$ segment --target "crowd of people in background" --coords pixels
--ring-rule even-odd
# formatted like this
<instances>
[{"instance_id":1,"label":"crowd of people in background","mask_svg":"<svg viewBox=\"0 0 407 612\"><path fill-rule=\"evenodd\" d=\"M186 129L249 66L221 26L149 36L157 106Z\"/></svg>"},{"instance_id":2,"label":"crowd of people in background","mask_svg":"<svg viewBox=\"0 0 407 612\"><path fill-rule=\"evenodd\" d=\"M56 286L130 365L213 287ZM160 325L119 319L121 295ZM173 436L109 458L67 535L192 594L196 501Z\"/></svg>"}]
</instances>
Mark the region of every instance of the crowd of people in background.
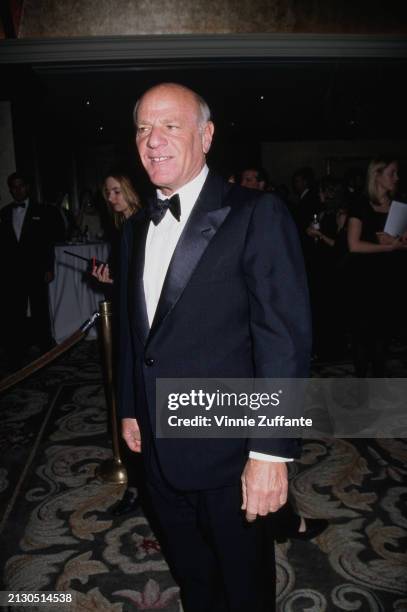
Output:
<instances>
[{"instance_id":1,"label":"crowd of people in background","mask_svg":"<svg viewBox=\"0 0 407 612\"><path fill-rule=\"evenodd\" d=\"M407 246L407 236L390 237L383 231L392 199L407 201L407 196L399 193L398 161L392 158L379 157L372 160L365 171L359 168L348 168L343 177L323 176L318 180L312 168L302 167L293 172L291 189L286 185L272 182L264 168L254 165L245 167L229 176L229 180L245 187L274 193L286 203L297 225L307 269L313 320L314 340L313 359L327 361L352 357L356 376L385 376L388 347L392 337L405 339L406 331L403 316L404 302L397 288L402 282ZM18 289L18 308L5 313L6 318L20 319L14 323L21 328L29 308L40 323L33 327L42 332L37 342L43 352L53 344L43 295L48 282L52 279L52 245L60 242L106 240L112 245L109 264L92 271L94 277L105 286L107 295L112 296L111 286L117 273L117 256L121 224L143 205L129 175L112 171L104 180L99 193L93 194L88 188L82 192L80 208L75 214L66 192L60 191L52 205L41 207L41 226L46 234L37 237L42 243L43 256L31 278L33 286ZM13 202L1 211L2 250L8 249L11 243L23 255L12 258L15 263L4 266L3 278L10 278L9 284L17 295L14 265L26 266L24 240L13 241L11 228L17 224L22 202L30 204L29 180L15 172L8 180ZM13 369L21 364L21 347L16 349L6 333L2 343L9 348ZM30 211L37 211L38 203L32 202ZM36 258L30 257L30 266L35 266ZM9 256L3 255L2 261L9 261Z\"/></svg>"},{"instance_id":2,"label":"crowd of people in background","mask_svg":"<svg viewBox=\"0 0 407 612\"><path fill-rule=\"evenodd\" d=\"M292 178L293 198L287 185L274 185L263 168L250 165L228 179L247 187L272 192L279 196L289 208L298 228L307 269L313 320L313 356L315 360L332 361L352 358L356 377L384 377L389 373L386 367L390 340L405 341L407 329L404 317L406 303L397 287L402 283L403 273L407 263L407 234L391 236L383 232L391 203L395 199L407 203L407 196L399 190L398 160L384 156L371 159L366 172L358 168L349 168L341 178L327 175L317 179L312 168L303 166L295 171Z\"/></svg>"}]
</instances>

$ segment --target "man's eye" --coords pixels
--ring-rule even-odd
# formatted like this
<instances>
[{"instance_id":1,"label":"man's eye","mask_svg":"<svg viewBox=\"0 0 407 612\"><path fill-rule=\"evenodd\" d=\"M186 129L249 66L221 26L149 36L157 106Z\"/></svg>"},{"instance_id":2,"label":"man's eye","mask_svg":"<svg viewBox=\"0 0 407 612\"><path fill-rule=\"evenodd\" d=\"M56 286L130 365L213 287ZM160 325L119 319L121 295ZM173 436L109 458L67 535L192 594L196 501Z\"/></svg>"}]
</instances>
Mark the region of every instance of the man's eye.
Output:
<instances>
[{"instance_id":1,"label":"man's eye","mask_svg":"<svg viewBox=\"0 0 407 612\"><path fill-rule=\"evenodd\" d=\"M175 130L179 127L177 125L173 124L169 124L168 123L167 128L171 130Z\"/></svg>"},{"instance_id":2,"label":"man's eye","mask_svg":"<svg viewBox=\"0 0 407 612\"><path fill-rule=\"evenodd\" d=\"M137 133L141 134L145 133L150 129L146 126L138 126L137 129Z\"/></svg>"}]
</instances>

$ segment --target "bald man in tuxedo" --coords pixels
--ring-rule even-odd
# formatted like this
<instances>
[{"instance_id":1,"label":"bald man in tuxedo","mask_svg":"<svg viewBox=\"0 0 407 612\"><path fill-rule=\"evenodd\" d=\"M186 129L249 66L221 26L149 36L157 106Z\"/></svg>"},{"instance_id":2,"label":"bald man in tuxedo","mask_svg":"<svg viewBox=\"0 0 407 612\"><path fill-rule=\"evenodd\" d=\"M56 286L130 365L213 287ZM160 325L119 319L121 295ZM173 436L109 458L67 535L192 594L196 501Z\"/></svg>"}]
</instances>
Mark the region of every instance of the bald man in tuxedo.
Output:
<instances>
[{"instance_id":1,"label":"bald man in tuxedo","mask_svg":"<svg viewBox=\"0 0 407 612\"><path fill-rule=\"evenodd\" d=\"M135 107L136 141L141 161L156 190L156 198L124 225L121 254L121 356L119 380L119 401L123 436L131 450L142 453L148 491L162 547L180 589L185 612L270 612L274 607L274 560L269 528L273 513L285 504L287 495L287 463L299 455L299 441L291 439L163 439L155 436L156 382L157 378L291 378L308 376L310 348L309 304L303 263L297 234L286 208L276 197L228 183L207 169L206 158L215 132L208 107L201 97L185 87L171 83L155 86L143 95Z\"/></svg>"}]
</instances>

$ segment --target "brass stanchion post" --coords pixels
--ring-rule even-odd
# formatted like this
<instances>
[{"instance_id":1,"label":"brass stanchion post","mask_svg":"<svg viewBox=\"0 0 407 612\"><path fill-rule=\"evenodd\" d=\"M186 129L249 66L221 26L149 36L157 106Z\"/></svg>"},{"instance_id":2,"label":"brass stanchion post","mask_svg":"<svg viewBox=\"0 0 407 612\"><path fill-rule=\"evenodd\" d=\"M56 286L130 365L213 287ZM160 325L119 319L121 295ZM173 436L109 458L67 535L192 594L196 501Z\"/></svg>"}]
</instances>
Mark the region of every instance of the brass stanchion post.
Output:
<instances>
[{"instance_id":1,"label":"brass stanchion post","mask_svg":"<svg viewBox=\"0 0 407 612\"><path fill-rule=\"evenodd\" d=\"M97 476L106 481L113 483L121 484L127 482L127 473L120 456L119 435L117 419L116 402L116 397L113 378L113 358L112 335L112 311L111 302L104 301L100 303L100 321L101 337L103 350L105 394L108 408L111 420L112 438L113 458L103 462L97 470Z\"/></svg>"}]
</instances>

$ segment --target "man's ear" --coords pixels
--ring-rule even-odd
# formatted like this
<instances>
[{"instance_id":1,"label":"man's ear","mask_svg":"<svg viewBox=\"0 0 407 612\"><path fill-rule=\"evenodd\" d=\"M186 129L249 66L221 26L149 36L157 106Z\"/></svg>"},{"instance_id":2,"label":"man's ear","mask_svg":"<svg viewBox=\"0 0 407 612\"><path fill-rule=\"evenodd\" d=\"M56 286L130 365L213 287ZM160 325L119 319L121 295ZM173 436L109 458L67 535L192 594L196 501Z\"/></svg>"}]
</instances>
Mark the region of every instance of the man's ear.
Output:
<instances>
[{"instance_id":1,"label":"man's ear","mask_svg":"<svg viewBox=\"0 0 407 612\"><path fill-rule=\"evenodd\" d=\"M206 155L207 154L210 148L214 132L215 127L212 121L207 121L202 130L202 145L203 151Z\"/></svg>"}]
</instances>

